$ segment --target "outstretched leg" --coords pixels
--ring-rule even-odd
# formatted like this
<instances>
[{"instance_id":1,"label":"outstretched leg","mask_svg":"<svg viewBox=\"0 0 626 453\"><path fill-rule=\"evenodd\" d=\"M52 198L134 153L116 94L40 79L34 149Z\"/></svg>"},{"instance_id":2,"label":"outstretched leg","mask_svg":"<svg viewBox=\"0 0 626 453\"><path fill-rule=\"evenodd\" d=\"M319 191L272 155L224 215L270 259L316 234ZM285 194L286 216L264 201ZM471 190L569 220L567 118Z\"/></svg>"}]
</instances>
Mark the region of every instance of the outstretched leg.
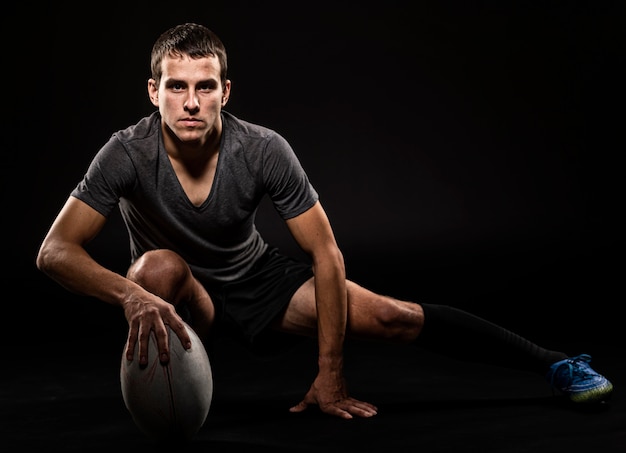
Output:
<instances>
[{"instance_id":1,"label":"outstretched leg","mask_svg":"<svg viewBox=\"0 0 626 453\"><path fill-rule=\"evenodd\" d=\"M564 352L546 349L511 331L475 315L450 306L409 302L374 293L348 280L348 315L347 334L349 338L377 340L415 345L452 358L530 371L547 377L551 384L574 399L593 401L609 396L613 387L608 380L588 367L588 356L569 359ZM316 327L315 296L313 282L309 281L298 290L279 326L283 330L294 333L314 335Z\"/></svg>"},{"instance_id":2,"label":"outstretched leg","mask_svg":"<svg viewBox=\"0 0 626 453\"><path fill-rule=\"evenodd\" d=\"M377 294L353 282L347 281L348 311L347 338L374 340L396 343L414 343L418 346L457 359L531 370L545 375L551 364L567 357L563 352L547 350L502 327L464 311L448 306L415 303ZM294 333L314 335L316 327L314 292L313 283L309 281L298 290L281 322L281 329Z\"/></svg>"}]
</instances>

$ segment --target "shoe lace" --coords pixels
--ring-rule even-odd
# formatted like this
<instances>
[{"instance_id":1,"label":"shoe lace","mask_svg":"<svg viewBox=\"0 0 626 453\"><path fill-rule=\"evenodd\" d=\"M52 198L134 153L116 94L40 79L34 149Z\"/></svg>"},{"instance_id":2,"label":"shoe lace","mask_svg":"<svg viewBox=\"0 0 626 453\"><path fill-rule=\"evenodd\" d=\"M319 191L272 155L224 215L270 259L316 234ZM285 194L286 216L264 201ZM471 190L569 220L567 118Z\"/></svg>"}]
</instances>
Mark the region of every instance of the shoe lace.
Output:
<instances>
[{"instance_id":1,"label":"shoe lace","mask_svg":"<svg viewBox=\"0 0 626 453\"><path fill-rule=\"evenodd\" d=\"M551 377L551 385L554 387L555 376L560 375L559 371L564 367L567 367L568 382L584 379L593 375L588 372L586 366L579 366L584 363L585 364L591 362L591 357L587 354L582 354L568 359L555 369Z\"/></svg>"}]
</instances>

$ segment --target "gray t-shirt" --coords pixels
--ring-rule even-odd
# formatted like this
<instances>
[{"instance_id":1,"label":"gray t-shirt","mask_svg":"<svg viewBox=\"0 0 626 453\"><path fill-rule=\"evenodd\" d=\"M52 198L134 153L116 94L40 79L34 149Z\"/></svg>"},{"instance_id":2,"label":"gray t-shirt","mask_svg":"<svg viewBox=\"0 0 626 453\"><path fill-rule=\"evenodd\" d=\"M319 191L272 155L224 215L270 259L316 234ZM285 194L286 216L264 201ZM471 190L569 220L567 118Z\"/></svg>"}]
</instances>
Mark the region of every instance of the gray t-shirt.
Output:
<instances>
[{"instance_id":1,"label":"gray t-shirt","mask_svg":"<svg viewBox=\"0 0 626 453\"><path fill-rule=\"evenodd\" d=\"M210 194L200 206L193 205L180 185L163 145L160 113L156 112L128 128L114 133L93 159L83 179L72 192L73 196L88 204L107 218L118 205L129 234L132 261L148 250L164 248L176 251L189 263L195 275L206 284L227 282L241 277L265 251L268 246L255 227L255 216L260 202L265 195L269 196L282 219L295 217L313 206L318 196L291 147L285 139L273 130L243 121L226 112L222 112L223 132L216 172Z\"/></svg>"}]
</instances>

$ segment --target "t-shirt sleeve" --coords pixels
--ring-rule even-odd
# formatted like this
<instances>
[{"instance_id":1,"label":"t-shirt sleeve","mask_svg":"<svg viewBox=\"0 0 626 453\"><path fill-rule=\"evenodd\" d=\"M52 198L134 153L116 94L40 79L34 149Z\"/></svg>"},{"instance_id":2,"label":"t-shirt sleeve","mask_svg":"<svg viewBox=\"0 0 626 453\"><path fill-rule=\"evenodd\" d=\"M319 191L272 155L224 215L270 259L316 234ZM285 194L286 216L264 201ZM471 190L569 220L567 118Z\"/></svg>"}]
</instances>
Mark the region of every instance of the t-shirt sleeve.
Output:
<instances>
[{"instance_id":1,"label":"t-shirt sleeve","mask_svg":"<svg viewBox=\"0 0 626 453\"><path fill-rule=\"evenodd\" d=\"M296 216L311 208L318 200L318 194L310 182L306 173L291 146L282 136L276 134L271 137L265 150L263 165L264 181L270 198L280 216L285 220Z\"/></svg>"},{"instance_id":2,"label":"t-shirt sleeve","mask_svg":"<svg viewBox=\"0 0 626 453\"><path fill-rule=\"evenodd\" d=\"M136 179L133 165L126 151L117 138L113 136L98 152L90 164L84 176L70 194L84 202L106 217L108 217L126 191L134 185Z\"/></svg>"}]
</instances>

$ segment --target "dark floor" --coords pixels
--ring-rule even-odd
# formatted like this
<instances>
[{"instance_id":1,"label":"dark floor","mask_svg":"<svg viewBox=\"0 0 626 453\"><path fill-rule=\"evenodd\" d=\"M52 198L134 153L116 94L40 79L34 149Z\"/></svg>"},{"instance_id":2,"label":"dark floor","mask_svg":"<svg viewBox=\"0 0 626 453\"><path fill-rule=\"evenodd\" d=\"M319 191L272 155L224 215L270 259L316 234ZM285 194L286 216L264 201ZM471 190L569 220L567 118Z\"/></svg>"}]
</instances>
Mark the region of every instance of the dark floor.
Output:
<instances>
[{"instance_id":1,"label":"dark floor","mask_svg":"<svg viewBox=\"0 0 626 453\"><path fill-rule=\"evenodd\" d=\"M626 401L622 390L626 385L626 366L622 357L607 355L595 360L595 365L612 379L617 389L609 403L586 411L572 407L553 395L545 382L533 375L481 366L468 366L407 349L359 344L347 349L347 374L354 396L378 404L379 414L371 419L341 420L327 416L314 409L301 414L290 414L287 409L304 395L311 378L310 359L314 350L307 342L274 357L254 358L234 344L225 344L213 361L214 381L214 398L206 423L194 439L182 451L223 452L239 451L296 452L397 451L454 452L623 452L626 445ZM110 452L123 446L125 451L146 451L155 447L135 426L123 403L119 385L119 355L97 348L92 356L72 356L66 351L58 351L59 360L33 356L21 363L19 373L3 373L1 392L3 427L3 452L57 451L78 452Z\"/></svg>"},{"instance_id":2,"label":"dark floor","mask_svg":"<svg viewBox=\"0 0 626 453\"><path fill-rule=\"evenodd\" d=\"M593 356L593 367L611 379L616 388L610 403L587 409L575 408L554 395L543 378L521 372L475 364L467 365L413 348L351 342L346 349L346 373L352 396L377 404L380 413L372 419L341 420L322 414L316 408L297 415L287 411L305 395L314 375L315 345L304 339L271 356L259 356L228 340L220 341L211 353L215 394L206 423L184 451L318 452L387 451L457 452L564 452L623 453L626 449L626 366L621 325L614 303L621 297L621 266L565 256L557 263L537 264L532 272L516 269L508 279L499 264L466 273L458 269L434 269L430 275L422 274L426 296L440 293L444 302L451 302L455 293L468 296L458 303L493 318L541 344L573 354L585 352ZM9 311L25 330L26 339L7 334L3 344L8 345L0 385L2 452L71 451L109 452L119 448L145 452L155 447L135 426L123 402L118 377L126 326L120 311L103 303L71 295L36 272L28 277L30 304L15 303ZM384 283L407 277L390 272L371 280L373 286L387 290ZM488 271L494 283L487 289L478 290L477 275ZM452 277L456 285L439 285ZM367 277L354 266L356 278Z\"/></svg>"}]
</instances>

